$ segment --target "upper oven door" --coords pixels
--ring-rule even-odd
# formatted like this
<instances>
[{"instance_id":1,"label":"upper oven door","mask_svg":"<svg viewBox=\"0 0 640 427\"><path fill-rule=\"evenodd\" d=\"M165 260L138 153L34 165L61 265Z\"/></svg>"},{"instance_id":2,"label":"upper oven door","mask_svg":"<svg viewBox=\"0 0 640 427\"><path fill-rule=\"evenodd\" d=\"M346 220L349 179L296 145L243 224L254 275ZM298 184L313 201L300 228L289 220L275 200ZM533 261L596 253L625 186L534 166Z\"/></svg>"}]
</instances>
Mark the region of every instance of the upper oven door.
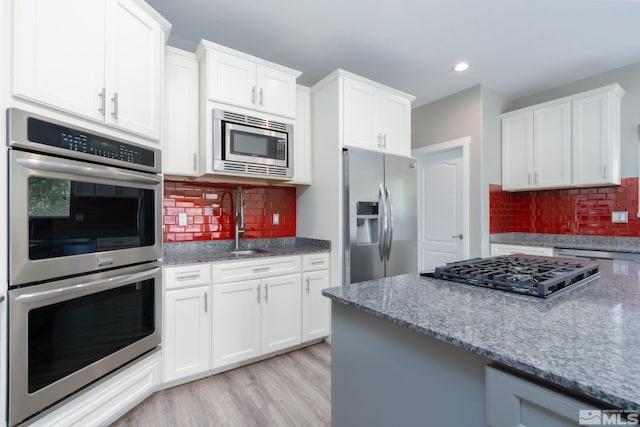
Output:
<instances>
[{"instance_id":1,"label":"upper oven door","mask_svg":"<svg viewBox=\"0 0 640 427\"><path fill-rule=\"evenodd\" d=\"M225 160L253 163L275 166L287 167L288 163L288 133L281 132L226 122L225 121L224 126L225 142L224 140Z\"/></svg>"},{"instance_id":2,"label":"upper oven door","mask_svg":"<svg viewBox=\"0 0 640 427\"><path fill-rule=\"evenodd\" d=\"M162 203L161 176L15 150L10 150L9 202L10 282L12 286L154 260L161 257L161 209Z\"/></svg>"}]
</instances>

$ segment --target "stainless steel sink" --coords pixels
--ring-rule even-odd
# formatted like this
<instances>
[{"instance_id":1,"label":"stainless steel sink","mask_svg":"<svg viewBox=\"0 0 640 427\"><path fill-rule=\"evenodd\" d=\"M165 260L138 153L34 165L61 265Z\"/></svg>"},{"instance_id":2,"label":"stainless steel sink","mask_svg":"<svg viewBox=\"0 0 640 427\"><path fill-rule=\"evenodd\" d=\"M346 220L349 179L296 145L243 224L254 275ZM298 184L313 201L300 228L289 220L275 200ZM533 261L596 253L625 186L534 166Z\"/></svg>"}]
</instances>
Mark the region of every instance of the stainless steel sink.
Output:
<instances>
[{"instance_id":1,"label":"stainless steel sink","mask_svg":"<svg viewBox=\"0 0 640 427\"><path fill-rule=\"evenodd\" d=\"M268 252L267 250L259 249L242 249L238 250L230 250L229 252L236 255L248 255Z\"/></svg>"}]
</instances>

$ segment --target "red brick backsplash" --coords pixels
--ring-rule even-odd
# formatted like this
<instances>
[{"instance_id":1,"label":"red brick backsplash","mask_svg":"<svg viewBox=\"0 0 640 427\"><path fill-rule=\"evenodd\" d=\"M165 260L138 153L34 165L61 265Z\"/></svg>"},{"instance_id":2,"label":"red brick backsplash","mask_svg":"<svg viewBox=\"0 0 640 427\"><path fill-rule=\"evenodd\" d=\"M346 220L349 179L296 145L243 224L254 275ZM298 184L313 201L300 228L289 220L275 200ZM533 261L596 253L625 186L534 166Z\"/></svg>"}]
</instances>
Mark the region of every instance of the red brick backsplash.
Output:
<instances>
[{"instance_id":1,"label":"red brick backsplash","mask_svg":"<svg viewBox=\"0 0 640 427\"><path fill-rule=\"evenodd\" d=\"M623 178L621 186L554 190L515 192L504 192L500 185L490 185L490 234L512 232L554 234L590 235L626 237L640 237L640 221L637 217L638 209L638 177ZM611 215L612 211L626 211L628 215L628 223L611 223Z\"/></svg>"},{"instance_id":2,"label":"red brick backsplash","mask_svg":"<svg viewBox=\"0 0 640 427\"><path fill-rule=\"evenodd\" d=\"M163 242L234 239L235 194L238 184L174 181L164 180L163 216ZM296 237L296 188L284 187L241 185L243 189L244 201L245 232L241 238L261 238ZM178 213L187 213L187 226L179 226ZM273 213L279 214L279 225L273 225Z\"/></svg>"}]
</instances>

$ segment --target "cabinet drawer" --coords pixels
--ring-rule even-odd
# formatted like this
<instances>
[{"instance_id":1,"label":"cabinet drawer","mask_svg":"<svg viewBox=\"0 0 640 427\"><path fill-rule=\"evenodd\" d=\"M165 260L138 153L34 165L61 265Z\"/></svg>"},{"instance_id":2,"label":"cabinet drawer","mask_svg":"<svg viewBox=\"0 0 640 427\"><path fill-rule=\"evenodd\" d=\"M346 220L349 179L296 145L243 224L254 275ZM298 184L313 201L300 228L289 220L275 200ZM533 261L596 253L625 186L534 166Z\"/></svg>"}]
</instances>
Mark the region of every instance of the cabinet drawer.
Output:
<instances>
[{"instance_id":1,"label":"cabinet drawer","mask_svg":"<svg viewBox=\"0 0 640 427\"><path fill-rule=\"evenodd\" d=\"M317 253L315 254L308 254L302 256L302 267L303 271L311 271L327 269L329 268L329 253Z\"/></svg>"},{"instance_id":2,"label":"cabinet drawer","mask_svg":"<svg viewBox=\"0 0 640 427\"><path fill-rule=\"evenodd\" d=\"M209 263L201 263L197 264L193 264L176 267L164 267L164 280L165 290L184 288L202 285L206 285L210 284L211 278L211 268Z\"/></svg>"},{"instance_id":3,"label":"cabinet drawer","mask_svg":"<svg viewBox=\"0 0 640 427\"><path fill-rule=\"evenodd\" d=\"M264 257L259 259L227 262L218 262L212 264L212 280L214 284L219 283L225 283L287 274L296 273L301 271L301 256L288 256L286 257Z\"/></svg>"}]
</instances>

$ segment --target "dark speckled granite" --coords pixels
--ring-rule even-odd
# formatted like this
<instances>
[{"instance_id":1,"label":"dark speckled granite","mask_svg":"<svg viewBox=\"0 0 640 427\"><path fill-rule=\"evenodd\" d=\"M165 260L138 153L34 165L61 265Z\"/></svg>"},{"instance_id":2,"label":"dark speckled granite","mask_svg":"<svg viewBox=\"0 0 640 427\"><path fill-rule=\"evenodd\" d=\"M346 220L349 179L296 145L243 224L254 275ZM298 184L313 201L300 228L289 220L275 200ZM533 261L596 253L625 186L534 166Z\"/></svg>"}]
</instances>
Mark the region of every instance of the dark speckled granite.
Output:
<instances>
[{"instance_id":1,"label":"dark speckled granite","mask_svg":"<svg viewBox=\"0 0 640 427\"><path fill-rule=\"evenodd\" d=\"M601 261L602 278L546 299L531 297L409 274L326 289L322 293L335 301L388 320L413 330L436 338L582 394L602 401L614 407L640 412L640 266L634 263Z\"/></svg>"},{"instance_id":2,"label":"dark speckled granite","mask_svg":"<svg viewBox=\"0 0 640 427\"><path fill-rule=\"evenodd\" d=\"M163 244L163 265L173 265L226 260L245 259L272 256L278 256L302 254L318 252L328 252L331 248L330 241L311 239L296 237L289 238L255 239L240 240L240 249L263 249L267 252L244 255L236 255L229 252L234 246L234 240L203 241L199 242L167 243Z\"/></svg>"},{"instance_id":3,"label":"dark speckled granite","mask_svg":"<svg viewBox=\"0 0 640 427\"><path fill-rule=\"evenodd\" d=\"M490 235L490 243L496 243L547 247L581 249L622 252L640 253L640 238L630 237L600 236L574 235L546 234L526 233L503 233Z\"/></svg>"}]
</instances>

